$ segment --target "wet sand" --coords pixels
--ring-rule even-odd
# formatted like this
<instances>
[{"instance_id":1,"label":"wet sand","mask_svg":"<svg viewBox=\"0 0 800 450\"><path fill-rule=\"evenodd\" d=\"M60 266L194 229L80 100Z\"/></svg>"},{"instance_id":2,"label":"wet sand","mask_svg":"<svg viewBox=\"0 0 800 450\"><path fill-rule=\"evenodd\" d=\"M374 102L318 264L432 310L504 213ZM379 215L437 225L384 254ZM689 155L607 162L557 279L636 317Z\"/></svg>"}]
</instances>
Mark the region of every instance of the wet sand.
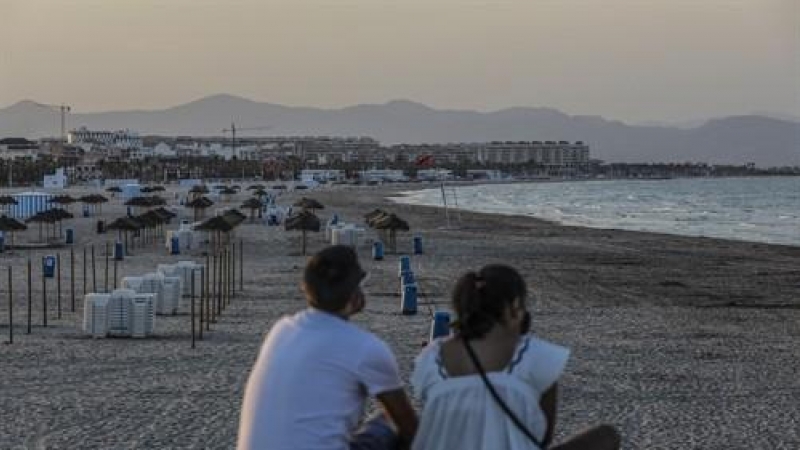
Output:
<instances>
[{"instance_id":1,"label":"wet sand","mask_svg":"<svg viewBox=\"0 0 800 450\"><path fill-rule=\"evenodd\" d=\"M542 337L570 347L573 354L561 383L557 431L560 437L601 421L615 424L623 434L625 448L800 448L800 345L800 248L647 233L567 227L526 217L497 216L463 212L451 217L456 229L443 229L445 217L438 208L394 204L384 198L393 191L409 190L409 186L371 188L343 187L284 195L278 202L284 205L301 194L319 199L327 208L318 214L325 220L333 211L348 222L363 222L362 215L378 206L398 213L422 237L426 253L411 260L422 287L421 301L446 310L450 288L459 273L494 261L510 264L521 270L532 288L533 330ZM41 279L34 276L33 333L26 336L25 260L31 256L38 276L40 255L53 251L17 251L0 255L3 271L10 263L15 273L15 344L0 346L0 399L0 448L233 448L235 441L242 390L263 335L277 318L305 307L298 283L305 257L300 254L300 233L245 222L236 232L245 245L245 287L192 351L188 314L156 317L157 338L95 340L82 336L82 247L96 244L99 286L105 281L101 247L116 236L94 234L95 218L77 218L67 225L76 228L78 309L69 313L69 281L65 270L62 319L56 319L55 280L48 281L49 327L41 328ZM404 377L409 375L413 359L428 335L430 320L426 304L415 317L399 315L398 255L388 254L384 261L372 261L367 239L358 249L370 273L367 310L355 320L385 338L397 354ZM134 251L119 268L119 277L153 271L157 263L189 259L202 261L200 254L169 256L161 244ZM6 272L0 273L0 331L7 340ZM103 207L106 222L125 212L118 198ZM309 235L309 253L326 246L323 233ZM411 251L411 233L398 234L398 251ZM247 196L241 194L223 206L239 205ZM60 255L68 263L68 247ZM35 227L25 235L35 239Z\"/></svg>"}]
</instances>

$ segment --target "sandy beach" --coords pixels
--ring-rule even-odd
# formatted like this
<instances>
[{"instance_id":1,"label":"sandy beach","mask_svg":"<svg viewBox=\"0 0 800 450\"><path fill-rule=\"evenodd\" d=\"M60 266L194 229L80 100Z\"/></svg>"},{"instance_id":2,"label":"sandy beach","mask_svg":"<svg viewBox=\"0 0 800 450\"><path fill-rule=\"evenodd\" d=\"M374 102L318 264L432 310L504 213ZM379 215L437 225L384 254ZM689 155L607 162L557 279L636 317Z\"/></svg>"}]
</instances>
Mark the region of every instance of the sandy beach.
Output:
<instances>
[{"instance_id":1,"label":"sandy beach","mask_svg":"<svg viewBox=\"0 0 800 450\"><path fill-rule=\"evenodd\" d=\"M444 229L444 213L436 208L395 204L384 197L411 187L342 187L286 194L278 202L285 205L301 195L311 196L327 206L319 215L325 220L334 211L347 222L363 223L363 215L377 206L395 212L410 223L412 233L399 233L398 251L409 253L413 233L422 235L425 253L411 258L422 287L422 301L447 310L450 289L459 273L493 262L503 262L521 269L532 291L533 331L542 337L569 347L573 352L560 388L557 435L564 436L601 421L618 426L626 449L720 448L797 449L800 442L800 248L648 233L568 227L525 217L497 216L464 212L453 216L454 229ZM0 449L33 449L234 448L243 388L264 334L276 319L305 307L298 280L306 258L300 254L300 233L246 222L237 229L236 240L244 242L244 289L192 350L188 312L156 318L157 337L149 339L92 339L82 335L82 260L84 247L95 244L98 258L98 285L104 284L103 245L116 239L115 233L95 234L95 218L76 218L65 225L75 228L77 310L71 313L68 268L62 273L62 319L56 319L55 280L48 280L49 327L41 328L40 257L56 250L15 250L0 256L0 341L8 340L6 266L12 266L14 277L14 344L0 346ZM363 266L370 272L367 309L356 321L390 342L406 378L429 331L430 317L424 304L414 317L399 314L398 255L390 254L381 262L370 259L370 232L359 248ZM170 256L161 243L133 250L119 267L119 277L154 271L157 263L184 260L204 261L200 253ZM25 334L27 305L24 266L29 257L34 261L32 335ZM120 198L103 205L102 219L108 221L125 213ZM309 253L326 246L323 232L309 235ZM243 192L220 207L237 206L248 196ZM69 262L69 246L58 250L65 265ZM25 236L32 238L37 234L34 224Z\"/></svg>"}]
</instances>

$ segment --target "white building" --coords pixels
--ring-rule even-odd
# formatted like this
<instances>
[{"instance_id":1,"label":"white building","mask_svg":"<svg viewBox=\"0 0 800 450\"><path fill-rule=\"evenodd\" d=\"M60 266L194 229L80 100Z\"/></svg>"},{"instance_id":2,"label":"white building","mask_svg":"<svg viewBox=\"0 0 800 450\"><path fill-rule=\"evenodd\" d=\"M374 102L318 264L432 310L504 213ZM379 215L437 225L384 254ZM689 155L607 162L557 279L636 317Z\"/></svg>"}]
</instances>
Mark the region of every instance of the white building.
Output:
<instances>
[{"instance_id":1,"label":"white building","mask_svg":"<svg viewBox=\"0 0 800 450\"><path fill-rule=\"evenodd\" d=\"M23 158L34 160L38 159L39 144L34 141L30 141L24 138L7 138L0 140L0 159L9 160L13 160Z\"/></svg>"},{"instance_id":2,"label":"white building","mask_svg":"<svg viewBox=\"0 0 800 450\"><path fill-rule=\"evenodd\" d=\"M46 189L62 189L66 188L67 184L67 176L64 168L58 168L54 175L44 175L43 180L43 187Z\"/></svg>"},{"instance_id":3,"label":"white building","mask_svg":"<svg viewBox=\"0 0 800 450\"><path fill-rule=\"evenodd\" d=\"M136 133L129 130L109 131L98 131L88 130L85 126L68 132L68 143L75 145L90 144L100 144L110 148L129 149L134 149L141 148L143 144L142 138Z\"/></svg>"},{"instance_id":4,"label":"white building","mask_svg":"<svg viewBox=\"0 0 800 450\"><path fill-rule=\"evenodd\" d=\"M372 169L359 172L361 179L368 182L371 181L382 181L393 182L408 181L409 179L402 170L376 169Z\"/></svg>"},{"instance_id":5,"label":"white building","mask_svg":"<svg viewBox=\"0 0 800 450\"><path fill-rule=\"evenodd\" d=\"M305 169L301 171L300 179L304 181L340 181L345 179L344 171L331 169Z\"/></svg>"},{"instance_id":6,"label":"white building","mask_svg":"<svg viewBox=\"0 0 800 450\"><path fill-rule=\"evenodd\" d=\"M452 170L446 169L441 169L437 168L435 169L425 169L417 171L417 179L429 181L434 180L450 180L454 178Z\"/></svg>"}]
</instances>

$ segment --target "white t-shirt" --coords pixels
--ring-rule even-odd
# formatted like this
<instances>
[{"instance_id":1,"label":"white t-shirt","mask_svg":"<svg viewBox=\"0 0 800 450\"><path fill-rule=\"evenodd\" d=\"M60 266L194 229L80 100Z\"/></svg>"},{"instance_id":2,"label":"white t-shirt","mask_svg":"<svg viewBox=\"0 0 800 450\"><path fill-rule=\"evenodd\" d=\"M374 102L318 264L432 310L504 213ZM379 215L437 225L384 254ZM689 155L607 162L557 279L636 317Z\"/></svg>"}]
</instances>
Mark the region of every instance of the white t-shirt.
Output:
<instances>
[{"instance_id":1,"label":"white t-shirt","mask_svg":"<svg viewBox=\"0 0 800 450\"><path fill-rule=\"evenodd\" d=\"M350 436L358 425L367 397L401 388L402 384L396 360L388 345L374 335L343 319L316 309L311 308L283 318L274 325L263 345L247 384L241 414L238 438L238 449L286 450L291 449L347 450Z\"/></svg>"},{"instance_id":2,"label":"white t-shirt","mask_svg":"<svg viewBox=\"0 0 800 450\"><path fill-rule=\"evenodd\" d=\"M484 449L539 449L513 423L492 397L479 374L449 377L441 359L441 346L445 339L436 339L416 359L411 381L415 395L423 404L419 427L412 446L413 450L457 449L461 450ZM520 338L512 360L504 370L489 372L488 377L498 393L509 407L537 438L543 439L547 425L546 417L539 405L541 397L557 380L564 370L569 354L569 349L527 335Z\"/></svg>"}]
</instances>

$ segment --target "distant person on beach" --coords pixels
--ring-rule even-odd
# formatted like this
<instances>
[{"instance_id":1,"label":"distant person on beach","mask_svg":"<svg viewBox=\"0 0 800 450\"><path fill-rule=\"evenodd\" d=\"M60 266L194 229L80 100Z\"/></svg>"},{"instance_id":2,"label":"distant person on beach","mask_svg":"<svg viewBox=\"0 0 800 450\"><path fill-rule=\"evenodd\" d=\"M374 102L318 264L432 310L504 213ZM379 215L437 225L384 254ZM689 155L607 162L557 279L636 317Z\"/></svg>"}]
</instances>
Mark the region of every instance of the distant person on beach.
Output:
<instances>
[{"instance_id":1,"label":"distant person on beach","mask_svg":"<svg viewBox=\"0 0 800 450\"><path fill-rule=\"evenodd\" d=\"M569 354L568 349L537 338L530 334L530 316L525 303L527 289L524 280L515 269L504 265L489 265L476 272L465 273L455 285L452 301L458 319L451 337L438 339L429 344L417 358L411 380L414 393L423 405L418 432L413 442L412 449L560 449L619 449L619 437L611 426L599 426L554 447L550 447L554 434L557 405L557 381L564 370Z\"/></svg>"},{"instance_id":2,"label":"distant person on beach","mask_svg":"<svg viewBox=\"0 0 800 450\"><path fill-rule=\"evenodd\" d=\"M347 246L331 246L311 257L304 271L303 286L309 307L304 311L280 319L271 329L262 347L246 387L239 427L238 450L269 449L360 450L407 448L418 425L416 414L404 390L396 360L388 345L377 337L347 320L365 307L365 297L360 285L366 274L360 266L355 252ZM385 412L368 420L358 429L368 397L375 397Z\"/></svg>"}]
</instances>

